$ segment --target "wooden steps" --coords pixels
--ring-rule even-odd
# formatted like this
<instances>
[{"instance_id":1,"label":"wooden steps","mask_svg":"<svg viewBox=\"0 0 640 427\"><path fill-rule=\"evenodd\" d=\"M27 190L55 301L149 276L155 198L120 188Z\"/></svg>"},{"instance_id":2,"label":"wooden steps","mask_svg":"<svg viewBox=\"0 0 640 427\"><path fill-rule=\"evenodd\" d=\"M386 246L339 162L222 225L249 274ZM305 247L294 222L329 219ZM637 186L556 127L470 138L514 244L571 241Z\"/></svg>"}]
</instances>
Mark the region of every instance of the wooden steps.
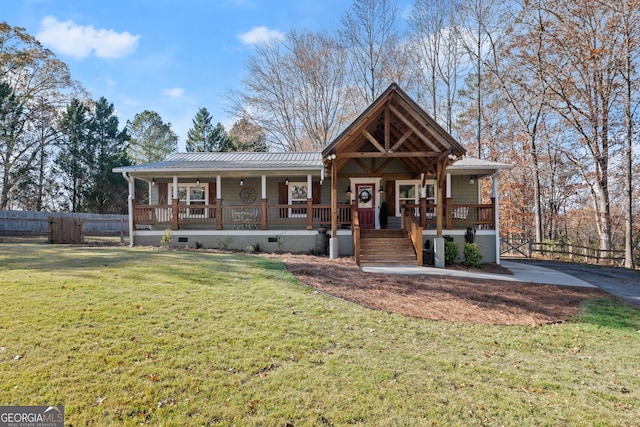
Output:
<instances>
[{"instance_id":1,"label":"wooden steps","mask_svg":"<svg viewBox=\"0 0 640 427\"><path fill-rule=\"evenodd\" d=\"M360 235L360 266L413 266L417 265L417 258L412 243L402 230L361 230Z\"/></svg>"}]
</instances>

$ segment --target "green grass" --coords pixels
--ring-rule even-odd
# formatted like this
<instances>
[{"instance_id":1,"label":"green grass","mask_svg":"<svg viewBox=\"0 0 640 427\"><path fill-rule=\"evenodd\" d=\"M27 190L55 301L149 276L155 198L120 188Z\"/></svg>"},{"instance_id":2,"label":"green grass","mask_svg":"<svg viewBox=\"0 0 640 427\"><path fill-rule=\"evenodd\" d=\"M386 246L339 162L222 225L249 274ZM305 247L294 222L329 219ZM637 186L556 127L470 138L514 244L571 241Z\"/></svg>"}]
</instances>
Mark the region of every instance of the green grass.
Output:
<instances>
[{"instance_id":1,"label":"green grass","mask_svg":"<svg viewBox=\"0 0 640 427\"><path fill-rule=\"evenodd\" d=\"M384 426L433 425L506 425L511 426L638 425L640 406L640 311L612 300L599 300L586 305L584 315L563 324L534 327L471 325L421 320L370 310L319 294L296 281L280 264L261 257L238 255L143 249L0 244L0 405L64 405L66 425L255 425L266 426L365 425Z\"/></svg>"}]
</instances>

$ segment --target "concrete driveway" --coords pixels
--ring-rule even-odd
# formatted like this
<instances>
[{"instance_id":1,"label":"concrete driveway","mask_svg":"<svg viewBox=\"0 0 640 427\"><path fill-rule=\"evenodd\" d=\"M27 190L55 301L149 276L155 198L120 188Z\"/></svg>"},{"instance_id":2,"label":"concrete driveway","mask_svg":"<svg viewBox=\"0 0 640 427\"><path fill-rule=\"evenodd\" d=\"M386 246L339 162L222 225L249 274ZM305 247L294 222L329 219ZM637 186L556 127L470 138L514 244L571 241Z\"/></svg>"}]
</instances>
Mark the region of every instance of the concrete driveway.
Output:
<instances>
[{"instance_id":1,"label":"concrete driveway","mask_svg":"<svg viewBox=\"0 0 640 427\"><path fill-rule=\"evenodd\" d=\"M536 260L502 260L501 264L505 267L511 270L515 269L541 268L554 271L574 278L592 285L604 291L619 297L629 302L640 305L640 271L621 268L554 261Z\"/></svg>"},{"instance_id":2,"label":"concrete driveway","mask_svg":"<svg viewBox=\"0 0 640 427\"><path fill-rule=\"evenodd\" d=\"M503 260L500 264L511 271L513 275L508 275L434 268L413 266L383 267L361 267L362 271L374 273L419 275L423 274L507 281L546 284L562 286L596 287L629 302L640 305L640 271L636 271L613 267L539 260Z\"/></svg>"}]
</instances>

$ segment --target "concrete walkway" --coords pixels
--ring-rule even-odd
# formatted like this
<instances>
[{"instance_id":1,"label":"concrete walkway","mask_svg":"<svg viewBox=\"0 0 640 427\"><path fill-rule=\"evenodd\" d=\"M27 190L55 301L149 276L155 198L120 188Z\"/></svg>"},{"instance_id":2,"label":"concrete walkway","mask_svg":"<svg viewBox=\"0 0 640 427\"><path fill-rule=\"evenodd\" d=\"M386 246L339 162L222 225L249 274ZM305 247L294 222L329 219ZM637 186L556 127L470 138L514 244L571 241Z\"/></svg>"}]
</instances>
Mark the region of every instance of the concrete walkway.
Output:
<instances>
[{"instance_id":1,"label":"concrete walkway","mask_svg":"<svg viewBox=\"0 0 640 427\"><path fill-rule=\"evenodd\" d=\"M547 284L563 286L571 286L595 288L597 286L575 277L556 270L551 269L531 264L511 261L502 261L501 265L511 271L513 275L486 273L455 270L444 269L429 267L406 266L400 267L377 267L373 266L369 267L361 267L362 272L393 274L424 275L433 275L455 277L484 279L517 282Z\"/></svg>"}]
</instances>

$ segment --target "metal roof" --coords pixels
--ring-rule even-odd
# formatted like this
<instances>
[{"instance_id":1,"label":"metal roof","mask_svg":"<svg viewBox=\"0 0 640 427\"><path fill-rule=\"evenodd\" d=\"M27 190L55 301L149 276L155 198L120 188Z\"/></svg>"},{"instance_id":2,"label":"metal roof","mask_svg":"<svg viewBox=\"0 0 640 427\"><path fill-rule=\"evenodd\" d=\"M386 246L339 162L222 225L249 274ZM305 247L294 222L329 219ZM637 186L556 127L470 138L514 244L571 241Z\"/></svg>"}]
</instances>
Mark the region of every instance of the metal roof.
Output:
<instances>
[{"instance_id":1,"label":"metal roof","mask_svg":"<svg viewBox=\"0 0 640 427\"><path fill-rule=\"evenodd\" d=\"M113 172L182 172L205 171L235 171L278 170L319 170L323 168L322 156L320 152L291 152L273 153L251 152L191 152L189 153L177 153L170 156L161 162L114 168Z\"/></svg>"},{"instance_id":2,"label":"metal roof","mask_svg":"<svg viewBox=\"0 0 640 427\"><path fill-rule=\"evenodd\" d=\"M502 170L512 169L515 165L510 164L495 162L477 158L465 157L446 167L447 172L453 175L470 175L487 176Z\"/></svg>"}]
</instances>

